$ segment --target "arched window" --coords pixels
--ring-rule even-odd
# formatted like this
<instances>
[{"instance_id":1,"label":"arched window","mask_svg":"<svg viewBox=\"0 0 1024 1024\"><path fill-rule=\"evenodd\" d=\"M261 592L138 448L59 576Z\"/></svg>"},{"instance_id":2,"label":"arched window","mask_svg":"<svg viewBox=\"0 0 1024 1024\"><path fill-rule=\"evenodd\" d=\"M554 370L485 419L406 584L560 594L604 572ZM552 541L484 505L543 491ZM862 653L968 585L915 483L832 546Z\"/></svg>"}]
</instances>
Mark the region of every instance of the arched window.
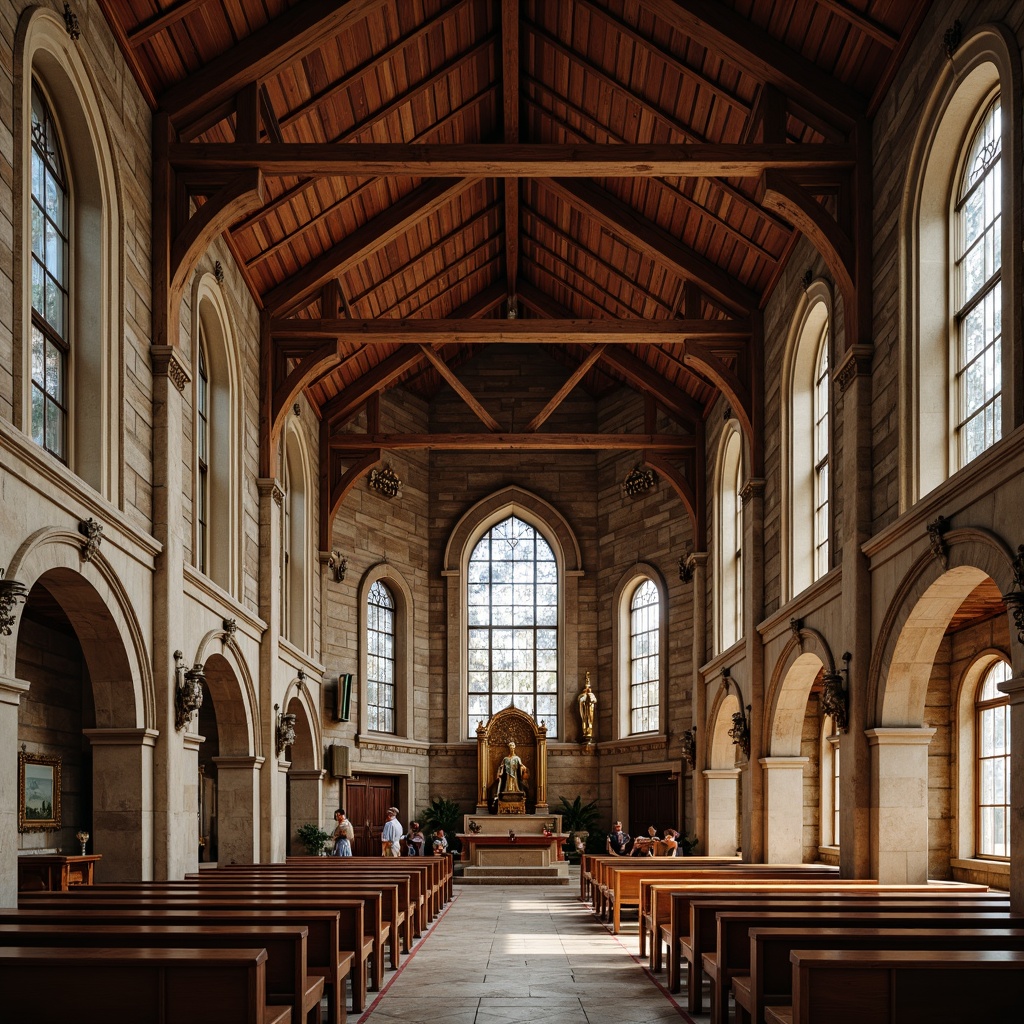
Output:
<instances>
[{"instance_id":1,"label":"arched window","mask_svg":"<svg viewBox=\"0 0 1024 1024\"><path fill-rule=\"evenodd\" d=\"M307 627L311 614L309 578L309 553L311 544L308 517L308 484L303 445L296 430L287 429L283 453L283 483L281 536L282 582L281 591L282 635L295 646L305 650L309 640Z\"/></svg>"},{"instance_id":2,"label":"arched window","mask_svg":"<svg viewBox=\"0 0 1024 1024\"><path fill-rule=\"evenodd\" d=\"M196 477L196 526L195 565L201 572L206 573L208 564L209 492L209 378L203 333L200 329L196 394L196 412L197 420L196 443L197 470Z\"/></svg>"},{"instance_id":3,"label":"arched window","mask_svg":"<svg viewBox=\"0 0 1024 1024\"><path fill-rule=\"evenodd\" d=\"M658 590L650 579L644 581L635 589L630 605L630 731L634 734L659 730L660 690L660 603Z\"/></svg>"},{"instance_id":4,"label":"arched window","mask_svg":"<svg viewBox=\"0 0 1024 1024\"><path fill-rule=\"evenodd\" d=\"M31 433L33 440L63 462L68 463L69 360L70 348L69 313L71 303L69 247L71 201L59 136L49 105L37 83L33 82L31 97L31 207Z\"/></svg>"},{"instance_id":5,"label":"arched window","mask_svg":"<svg viewBox=\"0 0 1024 1024\"><path fill-rule=\"evenodd\" d=\"M965 465L1002 437L1002 363L1001 233L1002 223L1002 136L999 97L987 104L969 145L954 208L956 248L956 387L958 414L956 426L958 466Z\"/></svg>"},{"instance_id":6,"label":"arched window","mask_svg":"<svg viewBox=\"0 0 1024 1024\"><path fill-rule=\"evenodd\" d=\"M1010 665L1000 659L993 662L980 681L975 698L976 804L976 853L977 857L1010 858L1010 709L1008 696L997 689L997 684L1011 679Z\"/></svg>"},{"instance_id":7,"label":"arched window","mask_svg":"<svg viewBox=\"0 0 1024 1024\"><path fill-rule=\"evenodd\" d=\"M738 426L733 420L727 426L720 450L717 495L718 514L717 519L718 534L717 553L718 583L717 592L718 630L719 650L724 650L736 643L743 635L743 570L742 559L743 523L741 491L742 487L742 443Z\"/></svg>"},{"instance_id":8,"label":"arched window","mask_svg":"<svg viewBox=\"0 0 1024 1024\"><path fill-rule=\"evenodd\" d=\"M821 810L820 841L823 846L839 846L840 836L840 736L833 719L826 715L822 728L820 753L821 761L820 779L821 791Z\"/></svg>"},{"instance_id":9,"label":"arched window","mask_svg":"<svg viewBox=\"0 0 1024 1024\"><path fill-rule=\"evenodd\" d=\"M814 484L813 519L814 555L813 560L815 580L825 575L830 567L829 543L830 535L829 504L829 331L827 321L818 345L813 393L813 466Z\"/></svg>"},{"instance_id":10,"label":"arched window","mask_svg":"<svg viewBox=\"0 0 1024 1024\"><path fill-rule=\"evenodd\" d=\"M486 723L496 712L513 705L547 726L549 738L558 734L558 566L551 546L535 528L513 514L488 530L474 546L468 562L467 600L468 622L468 730L472 737L479 723Z\"/></svg>"},{"instance_id":11,"label":"arched window","mask_svg":"<svg viewBox=\"0 0 1024 1024\"><path fill-rule=\"evenodd\" d=\"M389 589L379 579L371 585L367 602L366 636L367 654L366 666L367 676L367 727L374 732L396 733L396 666L395 601Z\"/></svg>"}]
</instances>

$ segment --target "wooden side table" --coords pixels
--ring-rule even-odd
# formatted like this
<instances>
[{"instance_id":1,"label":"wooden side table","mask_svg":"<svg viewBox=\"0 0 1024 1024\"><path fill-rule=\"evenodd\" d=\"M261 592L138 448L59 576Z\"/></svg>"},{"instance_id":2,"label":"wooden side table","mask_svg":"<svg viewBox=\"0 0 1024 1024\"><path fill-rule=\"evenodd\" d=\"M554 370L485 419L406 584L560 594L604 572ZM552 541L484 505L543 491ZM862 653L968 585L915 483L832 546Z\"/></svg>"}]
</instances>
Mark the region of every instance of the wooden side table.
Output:
<instances>
[{"instance_id":1,"label":"wooden side table","mask_svg":"<svg viewBox=\"0 0 1024 1024\"><path fill-rule=\"evenodd\" d=\"M92 885L94 881L94 865L103 855L75 855L47 854L18 856L18 891L66 891L73 887L84 885Z\"/></svg>"}]
</instances>

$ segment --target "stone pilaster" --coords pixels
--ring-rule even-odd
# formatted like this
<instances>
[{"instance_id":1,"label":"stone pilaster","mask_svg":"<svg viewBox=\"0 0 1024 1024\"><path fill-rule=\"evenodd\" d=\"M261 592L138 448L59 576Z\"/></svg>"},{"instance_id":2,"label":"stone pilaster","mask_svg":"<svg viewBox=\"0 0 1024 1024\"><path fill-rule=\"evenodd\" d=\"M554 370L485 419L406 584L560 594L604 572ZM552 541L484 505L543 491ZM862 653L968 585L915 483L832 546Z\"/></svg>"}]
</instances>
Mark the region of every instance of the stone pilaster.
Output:
<instances>
[{"instance_id":1,"label":"stone pilaster","mask_svg":"<svg viewBox=\"0 0 1024 1024\"><path fill-rule=\"evenodd\" d=\"M217 860L220 865L257 863L260 853L257 826L260 820L259 801L261 768L265 759L261 757L242 757L220 756L213 759L217 769L217 829L218 845Z\"/></svg>"},{"instance_id":2,"label":"stone pilaster","mask_svg":"<svg viewBox=\"0 0 1024 1024\"><path fill-rule=\"evenodd\" d=\"M267 769L259 774L260 838L259 859L263 861L283 861L285 856L287 777L274 768L279 762L276 746L277 716L273 706L283 698L276 694L274 678L277 669L281 624L281 543L283 490L275 478L258 479L260 516L259 614L266 624L260 647L259 692L262 744L268 763Z\"/></svg>"},{"instance_id":3,"label":"stone pilaster","mask_svg":"<svg viewBox=\"0 0 1024 1024\"><path fill-rule=\"evenodd\" d=\"M189 771L183 743L175 724L174 692L175 688L174 652L185 644L180 625L185 621L184 602L183 437L182 394L191 377L176 348L166 345L150 347L153 369L153 533L162 546L153 580L153 660L156 698L156 727L160 736L153 753L154 807L154 877L173 879L198 869L195 820L198 806L185 806L186 787L179 784Z\"/></svg>"},{"instance_id":4,"label":"stone pilaster","mask_svg":"<svg viewBox=\"0 0 1024 1024\"><path fill-rule=\"evenodd\" d=\"M746 668L749 690L747 698L750 704L750 742L749 765L755 766L761 754L764 719L764 657L762 637L756 628L764 616L764 498L765 480L751 478L741 492L743 507L743 625ZM764 815L762 774L752 768L742 789L743 813L743 832L741 845L745 861L756 863L764 860Z\"/></svg>"},{"instance_id":5,"label":"stone pilaster","mask_svg":"<svg viewBox=\"0 0 1024 1024\"><path fill-rule=\"evenodd\" d=\"M706 769L703 773L707 795L708 814L705 853L709 856L734 856L739 843L737 832L737 811L740 768L728 769Z\"/></svg>"},{"instance_id":6,"label":"stone pilaster","mask_svg":"<svg viewBox=\"0 0 1024 1024\"><path fill-rule=\"evenodd\" d=\"M1024 676L1018 676L998 685L998 689L1009 695L1010 707L1010 736L1018 739L1011 744L1010 788L1011 798L1010 821L1010 880L1011 910L1016 914L1024 914L1024 742L1020 742L1019 738L1024 737Z\"/></svg>"},{"instance_id":7,"label":"stone pilaster","mask_svg":"<svg viewBox=\"0 0 1024 1024\"><path fill-rule=\"evenodd\" d=\"M765 757L760 759L763 775L765 822L764 862L771 864L800 864L803 860L803 802L804 768L809 759L805 757Z\"/></svg>"},{"instance_id":8,"label":"stone pilaster","mask_svg":"<svg viewBox=\"0 0 1024 1024\"><path fill-rule=\"evenodd\" d=\"M18 809L19 805L17 759L14 753L18 748L18 710L21 698L28 690L30 684L26 681L9 677L0 677L0 750L6 751L6 769L0 772L0 908L17 908L18 846ZM13 640L0 640L12 644Z\"/></svg>"},{"instance_id":9,"label":"stone pilaster","mask_svg":"<svg viewBox=\"0 0 1024 1024\"><path fill-rule=\"evenodd\" d=\"M707 645L707 607L706 596L708 552L692 552L689 560L693 568L692 591L692 619L693 641L692 656L693 724L696 729L696 758L692 773L694 813L694 830L699 842L695 852L701 854L706 853L708 828L707 819L707 787L703 769L707 762L707 750L710 732L707 721L707 691L700 670L706 659Z\"/></svg>"},{"instance_id":10,"label":"stone pilaster","mask_svg":"<svg viewBox=\"0 0 1024 1024\"><path fill-rule=\"evenodd\" d=\"M326 772L320 768L307 770L291 769L288 774L290 816L291 822L291 834L287 837L291 842L293 852L304 852L299 845L295 830L302 825L308 823L316 823L324 827L324 823L330 820L334 808L325 808L323 804L323 782Z\"/></svg>"}]
</instances>

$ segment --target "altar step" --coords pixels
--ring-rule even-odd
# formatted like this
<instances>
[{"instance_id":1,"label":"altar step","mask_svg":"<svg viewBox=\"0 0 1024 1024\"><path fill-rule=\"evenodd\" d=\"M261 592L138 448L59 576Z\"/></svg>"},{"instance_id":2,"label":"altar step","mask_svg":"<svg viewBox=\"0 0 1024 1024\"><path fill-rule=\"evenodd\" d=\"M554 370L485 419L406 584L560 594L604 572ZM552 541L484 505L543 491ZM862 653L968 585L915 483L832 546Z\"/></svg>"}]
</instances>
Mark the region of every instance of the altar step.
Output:
<instances>
[{"instance_id":1,"label":"altar step","mask_svg":"<svg viewBox=\"0 0 1024 1024\"><path fill-rule=\"evenodd\" d=\"M466 865L461 875L456 875L453 881L457 884L478 885L569 885L569 878L564 867L552 866L521 866L499 865L487 867Z\"/></svg>"}]
</instances>

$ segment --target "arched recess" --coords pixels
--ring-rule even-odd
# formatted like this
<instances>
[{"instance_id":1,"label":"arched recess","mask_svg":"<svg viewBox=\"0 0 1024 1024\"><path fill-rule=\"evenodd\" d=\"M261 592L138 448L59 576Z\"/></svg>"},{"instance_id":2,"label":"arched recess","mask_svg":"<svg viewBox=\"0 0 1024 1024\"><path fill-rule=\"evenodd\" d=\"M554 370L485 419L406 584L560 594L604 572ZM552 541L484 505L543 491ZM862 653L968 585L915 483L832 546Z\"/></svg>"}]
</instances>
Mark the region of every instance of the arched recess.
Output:
<instances>
[{"instance_id":1,"label":"arched recess","mask_svg":"<svg viewBox=\"0 0 1024 1024\"><path fill-rule=\"evenodd\" d=\"M707 811L705 851L709 856L733 856L739 847L741 830L739 820L740 798L740 770L736 765L736 747L728 734L733 725L733 714L740 711L739 700L733 692L725 693L720 688L709 710L708 749L707 762L709 766L704 772Z\"/></svg>"},{"instance_id":2,"label":"arched recess","mask_svg":"<svg viewBox=\"0 0 1024 1024\"><path fill-rule=\"evenodd\" d=\"M1024 264L1020 256L1023 240L1019 202L1024 133L1021 128L1022 75L1019 44L1010 30L1001 24L983 25L961 42L950 60L936 61L935 84L918 120L920 127L911 151L901 210L900 283L900 414L901 436L910 441L900 445L900 511L904 511L950 476L955 469L951 320L955 303L951 298L951 195L957 184L960 161L975 115L987 96L999 90L1002 114L1002 433L1005 437L1024 417L1024 354L1019 349L1019 302Z\"/></svg>"},{"instance_id":3,"label":"arched recess","mask_svg":"<svg viewBox=\"0 0 1024 1024\"><path fill-rule=\"evenodd\" d=\"M283 535L282 550L286 555L282 569L282 632L287 640L303 652L311 650L312 597L314 592L310 577L313 546L312 523L313 473L307 445L301 431L290 424L286 428L282 453L284 468L281 478L284 482L282 526Z\"/></svg>"},{"instance_id":4,"label":"arched recess","mask_svg":"<svg viewBox=\"0 0 1024 1024\"><path fill-rule=\"evenodd\" d=\"M813 391L818 350L822 334L832 322L833 293L829 283L818 277L799 297L786 342L783 365L781 401L782 427L781 459L783 484L781 498L784 528L781 535L783 601L791 599L813 582L814 492L814 412Z\"/></svg>"},{"instance_id":5,"label":"arched recess","mask_svg":"<svg viewBox=\"0 0 1024 1024\"><path fill-rule=\"evenodd\" d=\"M742 586L743 576L742 547L743 543L742 506L740 491L743 485L744 461L743 436L737 421L730 418L721 432L715 464L714 505L714 538L715 552L714 575L716 652L724 651L740 640L744 634Z\"/></svg>"},{"instance_id":6,"label":"arched recess","mask_svg":"<svg viewBox=\"0 0 1024 1024\"><path fill-rule=\"evenodd\" d=\"M362 736L370 733L365 688L368 677L368 649L367 616L369 596L374 583L381 582L386 588L394 604L394 635L395 737L416 738L414 650L413 643L415 616L413 589L403 575L388 562L379 562L369 568L360 581L358 590L359 634L358 642L360 694L358 704L359 731Z\"/></svg>"},{"instance_id":7,"label":"arched recess","mask_svg":"<svg viewBox=\"0 0 1024 1024\"><path fill-rule=\"evenodd\" d=\"M517 486L509 486L476 503L456 522L445 548L442 573L446 580L448 695L448 742L474 739L468 735L466 650L468 641L468 623L465 582L469 559L476 541L491 527L511 515L515 515L539 531L550 545L558 565L560 594L558 620L559 737L565 734L565 723L572 720L572 704L578 692L578 582L583 573L581 550L574 532L563 515L548 502L536 495Z\"/></svg>"},{"instance_id":8,"label":"arched recess","mask_svg":"<svg viewBox=\"0 0 1024 1024\"><path fill-rule=\"evenodd\" d=\"M658 732L663 733L668 729L667 712L668 649L668 613L667 586L658 569L649 563L637 562L623 574L616 588L612 603L614 613L612 622L613 678L613 708L614 734L616 738L626 737L632 734L630 718L631 706L630 696L631 678L630 650L631 634L631 599L637 588L644 580L649 581L657 588L659 604L659 719Z\"/></svg>"},{"instance_id":9,"label":"arched recess","mask_svg":"<svg viewBox=\"0 0 1024 1024\"><path fill-rule=\"evenodd\" d=\"M193 438L199 438L199 355L201 346L205 353L208 384L208 433L206 574L225 591L237 598L241 593L241 425L243 418L242 370L239 359L237 335L220 287L211 272L194 277L192 292L192 336ZM199 482L200 470L198 445L194 445L192 456L193 478L193 563L201 564L196 547L199 542Z\"/></svg>"},{"instance_id":10,"label":"arched recess","mask_svg":"<svg viewBox=\"0 0 1024 1024\"><path fill-rule=\"evenodd\" d=\"M802 629L799 637L794 637L788 642L775 666L766 694L766 705L769 710L763 723L764 733L762 748L767 751L769 757L799 757L806 708L813 684L821 671L835 672L835 662L829 645L816 630Z\"/></svg>"},{"instance_id":11,"label":"arched recess","mask_svg":"<svg viewBox=\"0 0 1024 1024\"><path fill-rule=\"evenodd\" d=\"M31 295L29 134L32 82L35 77L51 102L73 183L70 250L71 264L69 327L69 468L112 503L122 504L123 433L120 429L125 301L123 291L120 196L118 173L98 87L59 15L40 7L28 7L19 21L15 43L14 161L15 167L15 247L21 266L14 298L16 331L20 329L20 343L14 346L16 384L15 423L28 433L31 422Z\"/></svg>"},{"instance_id":12,"label":"arched recess","mask_svg":"<svg viewBox=\"0 0 1024 1024\"><path fill-rule=\"evenodd\" d=\"M308 699L308 690L295 686L284 706L285 713L295 715L295 740L284 753L289 762L286 801L287 833L286 848L289 853L305 852L298 842L297 829L307 823L321 823L324 819L322 795L323 772L320 754L322 749L317 717Z\"/></svg>"}]
</instances>

